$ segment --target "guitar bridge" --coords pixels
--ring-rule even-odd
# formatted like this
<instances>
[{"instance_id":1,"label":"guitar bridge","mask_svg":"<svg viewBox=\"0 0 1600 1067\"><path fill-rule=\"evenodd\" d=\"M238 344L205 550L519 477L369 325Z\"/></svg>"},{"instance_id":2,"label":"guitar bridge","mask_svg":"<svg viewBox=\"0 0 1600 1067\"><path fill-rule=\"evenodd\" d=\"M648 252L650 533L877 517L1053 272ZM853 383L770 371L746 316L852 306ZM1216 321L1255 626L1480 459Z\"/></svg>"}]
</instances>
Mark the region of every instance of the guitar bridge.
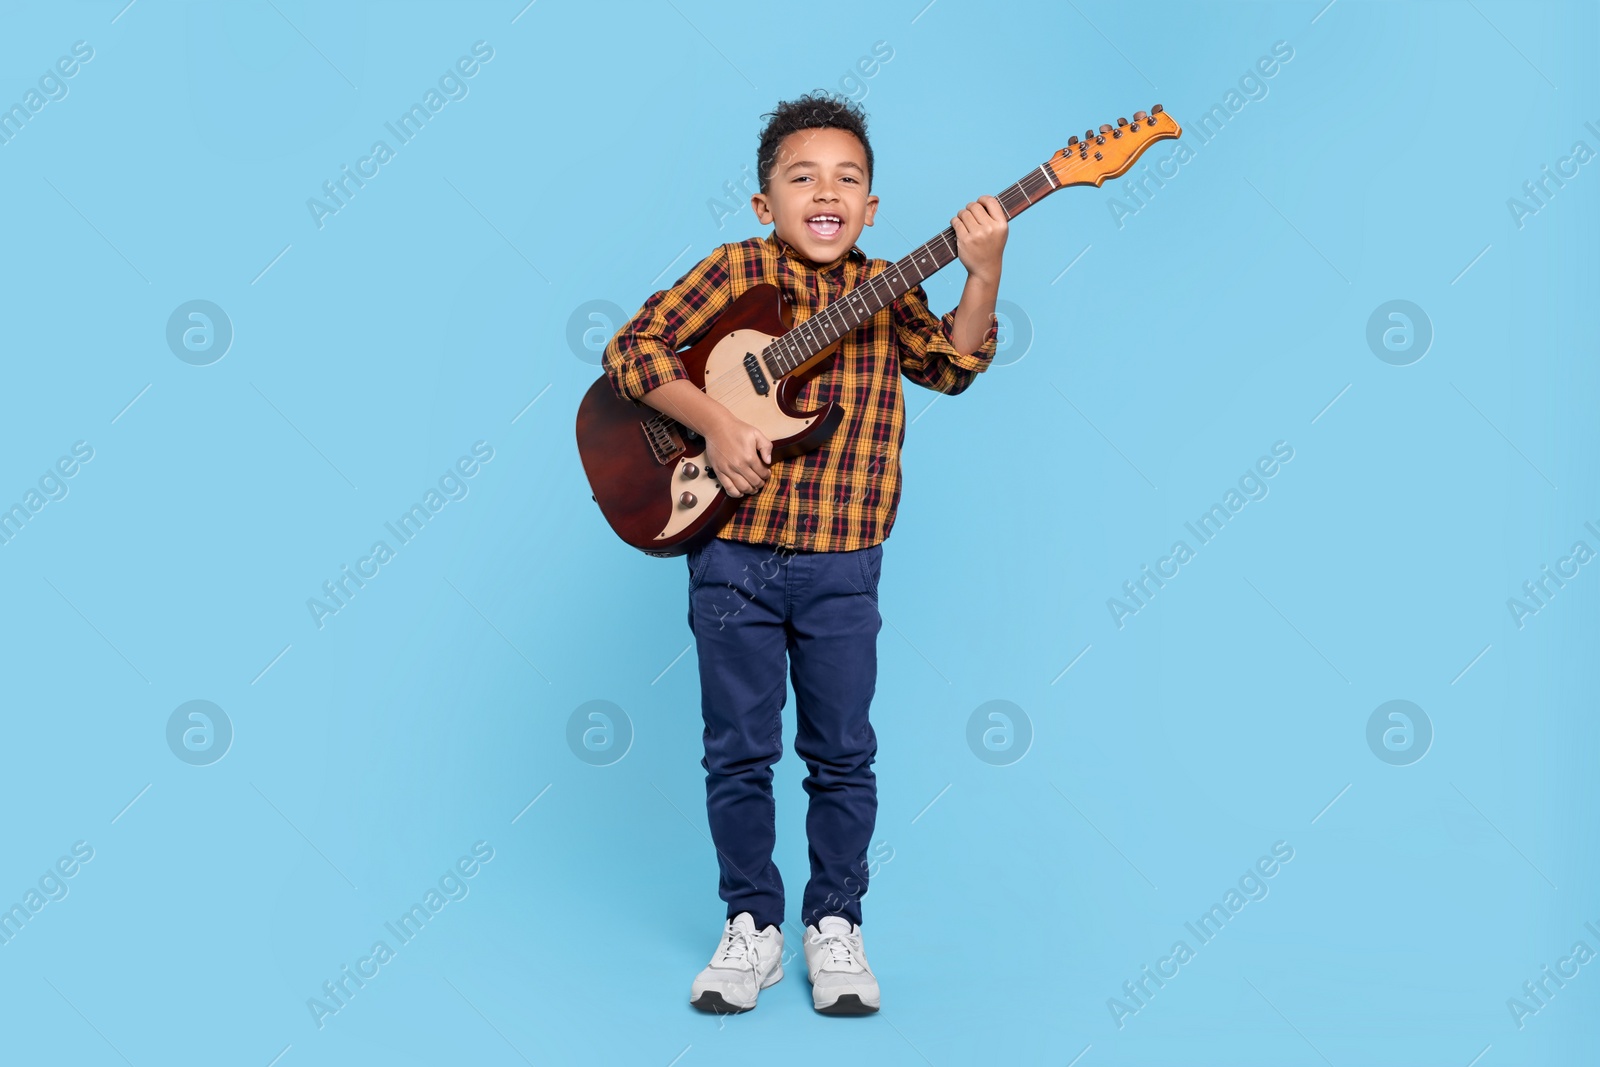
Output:
<instances>
[{"instance_id":1,"label":"guitar bridge","mask_svg":"<svg viewBox=\"0 0 1600 1067\"><path fill-rule=\"evenodd\" d=\"M689 431L681 430L676 422L663 416L658 416L641 422L641 428L644 433L658 464L665 465L674 461L686 451L684 437Z\"/></svg>"},{"instance_id":2,"label":"guitar bridge","mask_svg":"<svg viewBox=\"0 0 1600 1067\"><path fill-rule=\"evenodd\" d=\"M758 395L766 396L769 391L769 384L764 374L760 368L759 363L755 354L747 352L744 357L743 364Z\"/></svg>"}]
</instances>

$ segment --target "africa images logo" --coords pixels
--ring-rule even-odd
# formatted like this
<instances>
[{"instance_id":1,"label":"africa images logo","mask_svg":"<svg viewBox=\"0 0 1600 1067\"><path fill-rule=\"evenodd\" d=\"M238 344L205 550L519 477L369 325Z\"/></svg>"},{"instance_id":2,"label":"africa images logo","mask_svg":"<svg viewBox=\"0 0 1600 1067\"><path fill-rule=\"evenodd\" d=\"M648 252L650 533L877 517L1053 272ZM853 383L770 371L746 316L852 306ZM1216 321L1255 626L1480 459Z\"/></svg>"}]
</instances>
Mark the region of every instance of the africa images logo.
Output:
<instances>
[{"instance_id":1,"label":"africa images logo","mask_svg":"<svg viewBox=\"0 0 1600 1067\"><path fill-rule=\"evenodd\" d=\"M470 892L470 883L495 856L495 849L486 841L481 840L473 844L470 855L463 855L437 879L437 883L428 887L420 900L414 903L396 919L382 924L389 936L376 939L367 954L356 960L354 968L347 964L342 965L336 977L323 983L320 997L314 996L307 999L306 1006L318 1031L325 1027L327 1019L347 1008L354 996L396 959L399 950L420 935L427 926L448 904L466 899Z\"/></svg>"},{"instance_id":2,"label":"africa images logo","mask_svg":"<svg viewBox=\"0 0 1600 1067\"><path fill-rule=\"evenodd\" d=\"M437 88L429 87L420 102L415 102L393 122L385 122L384 126L395 139L395 147L381 139L374 141L368 154L357 160L354 173L349 164L341 164L341 173L336 179L323 182L322 190L326 200L307 198L306 207L318 230L324 229L327 218L337 215L366 185L366 181L378 177L383 166L395 159L398 147L408 144L420 134L432 117L442 112L449 102L465 100L470 91L467 81L477 75L495 56L494 48L480 39L472 47L472 57L462 56L438 78Z\"/></svg>"}]
</instances>

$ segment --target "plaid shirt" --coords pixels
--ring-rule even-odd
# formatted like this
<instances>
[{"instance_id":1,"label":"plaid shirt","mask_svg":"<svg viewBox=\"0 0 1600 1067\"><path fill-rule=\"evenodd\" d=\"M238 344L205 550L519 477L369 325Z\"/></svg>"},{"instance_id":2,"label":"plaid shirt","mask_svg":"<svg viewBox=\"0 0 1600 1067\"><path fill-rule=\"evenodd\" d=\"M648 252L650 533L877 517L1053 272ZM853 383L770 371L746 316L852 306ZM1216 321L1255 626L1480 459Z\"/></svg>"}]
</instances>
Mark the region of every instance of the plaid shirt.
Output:
<instances>
[{"instance_id":1,"label":"plaid shirt","mask_svg":"<svg viewBox=\"0 0 1600 1067\"><path fill-rule=\"evenodd\" d=\"M949 340L955 311L935 318L920 285L847 336L828 367L798 390L796 405L805 411L837 399L846 410L843 421L820 448L771 465L768 481L757 493L740 498L740 506L716 535L721 538L804 551L851 551L877 545L890 535L901 493L900 451L906 431L900 375L940 393L959 394L993 361L998 325L993 315L984 344L973 354L958 353ZM669 288L655 293L609 343L603 357L605 374L618 397L635 400L668 381L688 376L676 352L700 340L727 306L754 284L775 283L792 306L794 327L892 263L866 257L857 246L834 268L821 271L775 234L720 246Z\"/></svg>"}]
</instances>

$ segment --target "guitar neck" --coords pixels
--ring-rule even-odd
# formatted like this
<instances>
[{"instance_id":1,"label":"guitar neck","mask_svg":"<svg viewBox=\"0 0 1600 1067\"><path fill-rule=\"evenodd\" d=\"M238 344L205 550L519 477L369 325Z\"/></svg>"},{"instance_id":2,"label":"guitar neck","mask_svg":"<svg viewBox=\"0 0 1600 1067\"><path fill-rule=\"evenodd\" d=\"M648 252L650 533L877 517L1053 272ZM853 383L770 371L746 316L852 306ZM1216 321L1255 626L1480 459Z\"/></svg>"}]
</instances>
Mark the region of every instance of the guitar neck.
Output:
<instances>
[{"instance_id":1,"label":"guitar neck","mask_svg":"<svg viewBox=\"0 0 1600 1067\"><path fill-rule=\"evenodd\" d=\"M948 227L939 234L911 251L908 255L850 291L769 345L765 353L770 371L775 379L802 367L892 303L957 258L957 244L954 229ZM1010 220L1059 187L1049 168L1041 165L996 196Z\"/></svg>"}]
</instances>

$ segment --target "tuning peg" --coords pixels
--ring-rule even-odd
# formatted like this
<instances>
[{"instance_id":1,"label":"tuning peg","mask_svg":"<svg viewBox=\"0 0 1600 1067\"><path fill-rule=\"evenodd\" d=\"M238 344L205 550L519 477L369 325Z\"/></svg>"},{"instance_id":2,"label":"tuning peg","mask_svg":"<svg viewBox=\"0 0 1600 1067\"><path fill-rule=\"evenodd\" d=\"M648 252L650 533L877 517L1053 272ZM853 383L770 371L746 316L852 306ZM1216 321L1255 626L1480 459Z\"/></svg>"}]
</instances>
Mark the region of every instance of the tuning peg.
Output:
<instances>
[{"instance_id":1,"label":"tuning peg","mask_svg":"<svg viewBox=\"0 0 1600 1067\"><path fill-rule=\"evenodd\" d=\"M1128 120L1123 117L1119 117L1117 121L1117 126L1128 126Z\"/></svg>"},{"instance_id":2,"label":"tuning peg","mask_svg":"<svg viewBox=\"0 0 1600 1067\"><path fill-rule=\"evenodd\" d=\"M1078 144L1080 139L1075 135L1069 137L1068 146L1069 148Z\"/></svg>"},{"instance_id":3,"label":"tuning peg","mask_svg":"<svg viewBox=\"0 0 1600 1067\"><path fill-rule=\"evenodd\" d=\"M1110 124L1102 124L1099 129L1102 134L1108 133L1112 132L1113 128Z\"/></svg>"},{"instance_id":4,"label":"tuning peg","mask_svg":"<svg viewBox=\"0 0 1600 1067\"><path fill-rule=\"evenodd\" d=\"M1145 121L1147 117L1146 112L1142 111L1136 111L1134 118L1134 123L1141 123Z\"/></svg>"},{"instance_id":5,"label":"tuning peg","mask_svg":"<svg viewBox=\"0 0 1600 1067\"><path fill-rule=\"evenodd\" d=\"M1152 118L1156 115L1163 113L1164 109L1163 105L1159 104L1154 104L1151 110L1151 114Z\"/></svg>"},{"instance_id":6,"label":"tuning peg","mask_svg":"<svg viewBox=\"0 0 1600 1067\"><path fill-rule=\"evenodd\" d=\"M1091 129L1086 131L1084 137L1085 141L1094 139L1096 133Z\"/></svg>"}]
</instances>

